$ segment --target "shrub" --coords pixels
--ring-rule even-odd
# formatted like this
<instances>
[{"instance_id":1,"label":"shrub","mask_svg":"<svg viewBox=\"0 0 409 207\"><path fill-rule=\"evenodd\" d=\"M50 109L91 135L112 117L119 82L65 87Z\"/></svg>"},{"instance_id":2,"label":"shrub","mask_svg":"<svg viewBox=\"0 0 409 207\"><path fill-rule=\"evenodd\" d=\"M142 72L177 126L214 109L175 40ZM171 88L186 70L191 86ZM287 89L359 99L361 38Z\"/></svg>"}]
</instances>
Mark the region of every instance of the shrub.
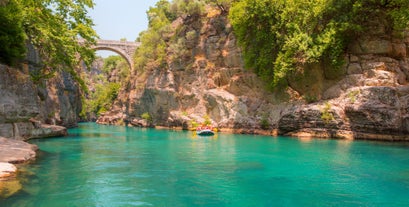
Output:
<instances>
[{"instance_id":1,"label":"shrub","mask_svg":"<svg viewBox=\"0 0 409 207\"><path fill-rule=\"evenodd\" d=\"M328 124L335 119L332 113L330 112L331 108L331 104L328 102L326 102L323 109L321 111L322 115L321 113L321 119L325 122L323 123Z\"/></svg>"},{"instance_id":2,"label":"shrub","mask_svg":"<svg viewBox=\"0 0 409 207\"><path fill-rule=\"evenodd\" d=\"M260 125L261 129L266 130L270 128L270 123L267 117L268 116L263 116L263 117L260 122Z\"/></svg>"},{"instance_id":3,"label":"shrub","mask_svg":"<svg viewBox=\"0 0 409 207\"><path fill-rule=\"evenodd\" d=\"M153 122L152 121L152 118L150 114L147 112L146 112L142 114L141 117L141 118L145 120L149 123Z\"/></svg>"},{"instance_id":4,"label":"shrub","mask_svg":"<svg viewBox=\"0 0 409 207\"><path fill-rule=\"evenodd\" d=\"M317 97L313 95L305 94L303 97L304 100L308 103L312 103L317 102L318 98Z\"/></svg>"},{"instance_id":5,"label":"shrub","mask_svg":"<svg viewBox=\"0 0 409 207\"><path fill-rule=\"evenodd\" d=\"M207 115L205 115L204 118L205 119L203 123L205 125L211 125L212 123L209 116Z\"/></svg>"},{"instance_id":6,"label":"shrub","mask_svg":"<svg viewBox=\"0 0 409 207\"><path fill-rule=\"evenodd\" d=\"M199 126L199 122L198 124L195 120L193 120L189 123L191 123L192 128L197 128Z\"/></svg>"},{"instance_id":7,"label":"shrub","mask_svg":"<svg viewBox=\"0 0 409 207\"><path fill-rule=\"evenodd\" d=\"M348 93L347 95L350 100L351 103L354 103L355 102L357 97L360 93L360 90L355 90L348 92Z\"/></svg>"},{"instance_id":8,"label":"shrub","mask_svg":"<svg viewBox=\"0 0 409 207\"><path fill-rule=\"evenodd\" d=\"M120 88L120 84L118 83L109 83L103 82L105 83L97 84L95 88L95 92L90 93L88 99L83 99L83 111L80 113L83 118L87 117L87 114L94 113L98 115L107 111L110 109L114 101L117 97Z\"/></svg>"}]
</instances>

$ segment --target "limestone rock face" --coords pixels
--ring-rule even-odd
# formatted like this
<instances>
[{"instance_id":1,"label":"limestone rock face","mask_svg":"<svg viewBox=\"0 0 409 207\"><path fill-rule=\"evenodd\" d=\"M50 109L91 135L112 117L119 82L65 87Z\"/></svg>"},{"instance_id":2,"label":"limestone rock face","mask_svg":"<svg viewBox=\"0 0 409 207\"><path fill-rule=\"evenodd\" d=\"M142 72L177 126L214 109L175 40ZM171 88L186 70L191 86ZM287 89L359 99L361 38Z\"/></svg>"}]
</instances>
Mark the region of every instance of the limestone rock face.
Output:
<instances>
[{"instance_id":1,"label":"limestone rock face","mask_svg":"<svg viewBox=\"0 0 409 207\"><path fill-rule=\"evenodd\" d=\"M266 86L256 75L244 69L241 51L237 45L231 26L224 15L217 14L211 17L180 17L172 24L175 36L185 43L186 52L175 58L168 56L167 65L163 67L147 67L132 76L127 90L121 90L117 100L111 111L98 118L98 123L111 124L118 124L129 123L136 126L146 126L146 122L140 118L142 114L147 113L151 116L154 124L169 127L176 127L189 128L193 122L199 123L204 121L207 116L212 121L213 125L222 128L241 129L239 128L261 129L260 121L263 119L268 120L266 128L272 128L274 109L272 113L266 108L272 108L273 102L272 95L265 90ZM172 50L171 42L167 53L172 54L179 51ZM175 32L183 25L184 31L177 33Z\"/></svg>"},{"instance_id":2,"label":"limestone rock face","mask_svg":"<svg viewBox=\"0 0 409 207\"><path fill-rule=\"evenodd\" d=\"M28 75L22 72L17 69L8 67L0 64L0 97L2 97L0 100L0 136L22 140L33 138L56 136L62 136L66 135L66 131L65 127L51 126L42 124L41 120L45 121L44 114L49 113L54 105L50 104L48 106L43 104L47 98L42 99L38 87L33 83Z\"/></svg>"},{"instance_id":3,"label":"limestone rock face","mask_svg":"<svg viewBox=\"0 0 409 207\"><path fill-rule=\"evenodd\" d=\"M4 123L23 122L27 121L31 118L36 116L40 113L39 104L37 98L36 90L37 88L32 82L28 76L18 71L3 65L0 65L0 123Z\"/></svg>"},{"instance_id":4,"label":"limestone rock face","mask_svg":"<svg viewBox=\"0 0 409 207\"><path fill-rule=\"evenodd\" d=\"M62 136L66 135L66 127L72 127L76 126L79 119L78 117L82 106L79 84L73 79L71 75L65 72L57 72L55 76L45 80L38 80L34 82L29 74L37 74L41 71L38 67L41 62L39 55L31 45L27 45L28 49L26 59L27 64L19 69L1 65L0 66L0 136L23 140L34 138L54 136ZM59 125L64 127L52 126L50 125Z\"/></svg>"},{"instance_id":5,"label":"limestone rock face","mask_svg":"<svg viewBox=\"0 0 409 207\"><path fill-rule=\"evenodd\" d=\"M283 113L278 122L279 133L288 135L324 137L334 137L356 139L369 139L395 141L409 141L408 117L409 77L407 49L409 45L409 33L405 32L405 37L394 36L392 32L388 33L384 21L379 20L368 23L372 25L372 29L365 35L352 42L345 60L346 73L333 82L323 79L314 85L328 85L328 87L322 87L321 99L319 96L316 103L299 105L297 104Z\"/></svg>"},{"instance_id":6,"label":"limestone rock face","mask_svg":"<svg viewBox=\"0 0 409 207\"><path fill-rule=\"evenodd\" d=\"M409 93L407 81L407 57L405 61L397 59L392 53L384 55L364 54L366 55L358 54L350 55L348 63L348 72L344 77L323 93L323 98L326 99L314 104L306 105L298 105L288 111L281 117L278 125L280 133L290 135L299 135L299 134L311 136L334 137L387 140L396 141L409 140L408 121L409 112L408 109L408 101ZM323 110L317 110L317 106L323 106L327 101L331 107L327 112L332 115L332 120L328 123L323 123Z\"/></svg>"},{"instance_id":7,"label":"limestone rock face","mask_svg":"<svg viewBox=\"0 0 409 207\"><path fill-rule=\"evenodd\" d=\"M409 140L409 135L407 117L407 95L403 96L399 94L397 89L392 87L358 87L350 90L345 95L326 103L322 102L316 104L303 106L299 105L289 110L280 118L279 125L280 134L294 135L298 135L302 132L303 136L336 137L342 138L369 139L375 139L395 141L405 141ZM324 113L330 114L330 120L325 120ZM324 108L326 104L330 106L326 112Z\"/></svg>"},{"instance_id":8,"label":"limestone rock face","mask_svg":"<svg viewBox=\"0 0 409 207\"><path fill-rule=\"evenodd\" d=\"M80 87L78 83L68 72L62 71L58 71L51 77L45 80L39 80L34 83L36 89L31 91L31 96L34 96L36 100L39 113L36 119L41 121L46 124L57 125L68 127L76 127L79 120L79 114L82 108ZM41 75L41 59L39 54L32 45L28 44L27 47L27 53L25 61L28 63L22 72L30 80L29 74Z\"/></svg>"},{"instance_id":9,"label":"limestone rock face","mask_svg":"<svg viewBox=\"0 0 409 207\"><path fill-rule=\"evenodd\" d=\"M360 92L353 103L349 103L344 106L345 115L349 120L350 126L352 131L361 132L368 132L388 134L396 134L407 133L407 131L402 129L401 103L395 88L391 87L365 87L360 89Z\"/></svg>"},{"instance_id":10,"label":"limestone rock face","mask_svg":"<svg viewBox=\"0 0 409 207\"><path fill-rule=\"evenodd\" d=\"M77 122L79 121L79 114L82 108L81 97L81 93L78 84L68 73L64 72L60 72L53 77L48 80L44 81L44 87L39 86L38 90L40 95L40 99L41 119L47 124L64 126L69 128L77 126Z\"/></svg>"},{"instance_id":11,"label":"limestone rock face","mask_svg":"<svg viewBox=\"0 0 409 207\"><path fill-rule=\"evenodd\" d=\"M118 124L129 123L139 126L146 125L141 118L142 113L150 113L154 124L171 127L178 126L187 129L194 123L201 123L208 117L216 127L229 129L234 132L254 133L261 129L278 132L278 134L300 136L332 137L356 139L409 140L409 60L407 52L409 47L409 31L402 37L395 37L383 20L374 20L368 32L350 44L345 55L345 64L339 68L333 68L327 63L323 62L305 65L287 75L288 88L271 92L267 91L263 81L250 71L244 69L242 56L231 27L226 17L219 13L200 18L182 17L173 22L174 32L169 34L167 51L168 57L166 66L148 65L134 73L126 88L122 89L112 110L98 119L100 123ZM187 50L175 58L177 52L169 39L177 38L186 43L182 48Z\"/></svg>"}]
</instances>

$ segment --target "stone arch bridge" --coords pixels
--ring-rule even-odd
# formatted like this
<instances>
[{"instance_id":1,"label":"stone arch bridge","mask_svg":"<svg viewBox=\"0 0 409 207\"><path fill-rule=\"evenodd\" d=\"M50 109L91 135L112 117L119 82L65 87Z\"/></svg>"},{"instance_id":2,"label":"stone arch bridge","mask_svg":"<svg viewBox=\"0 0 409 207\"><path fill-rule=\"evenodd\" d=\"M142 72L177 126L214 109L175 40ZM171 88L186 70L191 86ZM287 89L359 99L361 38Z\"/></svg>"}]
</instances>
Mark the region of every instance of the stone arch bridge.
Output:
<instances>
[{"instance_id":1,"label":"stone arch bridge","mask_svg":"<svg viewBox=\"0 0 409 207\"><path fill-rule=\"evenodd\" d=\"M134 67L133 61L133 57L136 49L140 46L140 42L119 41L113 40L103 40L99 39L101 40L97 40L97 44L93 47L93 49L98 50L106 50L114 52L120 55L126 60L130 67L130 70L133 71Z\"/></svg>"}]
</instances>

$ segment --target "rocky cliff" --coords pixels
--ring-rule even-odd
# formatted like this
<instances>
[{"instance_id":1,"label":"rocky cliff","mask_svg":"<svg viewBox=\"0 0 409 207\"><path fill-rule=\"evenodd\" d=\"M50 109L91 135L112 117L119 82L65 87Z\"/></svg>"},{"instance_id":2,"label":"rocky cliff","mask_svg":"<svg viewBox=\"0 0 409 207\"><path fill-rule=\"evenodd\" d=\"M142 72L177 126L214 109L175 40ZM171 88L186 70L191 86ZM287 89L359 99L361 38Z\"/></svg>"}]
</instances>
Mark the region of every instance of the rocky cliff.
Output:
<instances>
[{"instance_id":1,"label":"rocky cliff","mask_svg":"<svg viewBox=\"0 0 409 207\"><path fill-rule=\"evenodd\" d=\"M231 27L225 15L208 11L207 15L197 18L190 16L181 17L172 23L173 31L171 37L181 38L186 44L184 48L188 51L177 58L170 58L173 54L172 47L168 47L168 57L166 66L147 66L141 71L134 71L128 83L123 87L113 108L98 119L98 123L109 124L129 123L135 125L147 125L141 118L143 113L150 113L154 124L170 127L178 126L186 129L194 122L203 122L205 115L209 117L214 125L224 130L246 133L261 133L303 136L332 137L363 139L409 140L409 84L409 65L407 53L409 44L409 34L398 36L381 22L374 21L372 29L364 36L352 42L345 57L345 65L339 69L334 69L323 63L312 65L305 65L302 70L294 71L287 80L289 87L280 91L268 91L261 80L251 72L244 69L241 54Z\"/></svg>"},{"instance_id":2,"label":"rocky cliff","mask_svg":"<svg viewBox=\"0 0 409 207\"><path fill-rule=\"evenodd\" d=\"M66 134L66 127L73 127L77 125L78 115L81 110L81 101L80 90L77 82L67 73L60 72L51 78L42 81L34 82L29 73L37 70L37 66L40 61L35 51L29 46L27 58L27 63L23 69L18 69L3 65L0 66L0 136L11 138L24 140L32 138L36 138L54 136L61 136Z\"/></svg>"},{"instance_id":3,"label":"rocky cliff","mask_svg":"<svg viewBox=\"0 0 409 207\"><path fill-rule=\"evenodd\" d=\"M269 110L273 108L274 96L266 91L262 81L254 74L244 69L240 50L236 43L235 37L225 15L216 14L216 15L197 18L191 16L181 17L172 23L172 36L176 36L185 43L186 52L178 58L170 58L175 51L168 47L168 59L165 67L147 67L131 76L131 81L122 89L112 110L99 118L97 123L110 124L127 122L136 125L143 123L141 115L148 112L152 117L154 124L169 127L179 127L188 128L191 123L204 121L205 116L209 116L215 126L222 128L245 130L249 132L260 128L262 119L275 120L277 116Z\"/></svg>"},{"instance_id":4,"label":"rocky cliff","mask_svg":"<svg viewBox=\"0 0 409 207\"><path fill-rule=\"evenodd\" d=\"M39 89L31 80L29 76L14 68L2 65L0 65L0 136L23 140L32 138L36 138L54 136L61 136L66 134L66 128L60 126L47 124L46 120L42 118L47 116L50 111L46 110L38 94Z\"/></svg>"},{"instance_id":5,"label":"rocky cliff","mask_svg":"<svg viewBox=\"0 0 409 207\"><path fill-rule=\"evenodd\" d=\"M277 125L281 134L291 135L366 139L389 140L409 140L409 113L408 109L409 105L409 64L408 59L409 33L398 34L388 29L388 25L379 21L372 23L372 29L364 36L352 42L349 48L341 78L327 87L323 87L319 94L324 100L318 103L297 105L284 111ZM309 87L318 87L323 83L328 83L328 81L317 81ZM316 78L324 76L316 73Z\"/></svg>"}]
</instances>

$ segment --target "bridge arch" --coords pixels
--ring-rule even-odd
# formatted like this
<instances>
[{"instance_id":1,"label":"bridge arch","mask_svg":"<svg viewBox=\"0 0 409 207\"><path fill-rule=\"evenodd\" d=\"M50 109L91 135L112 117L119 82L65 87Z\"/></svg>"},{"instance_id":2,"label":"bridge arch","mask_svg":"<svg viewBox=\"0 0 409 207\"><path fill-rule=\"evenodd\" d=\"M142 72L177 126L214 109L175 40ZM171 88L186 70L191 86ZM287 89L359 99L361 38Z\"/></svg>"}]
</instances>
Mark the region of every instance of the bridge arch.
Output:
<instances>
[{"instance_id":1,"label":"bridge arch","mask_svg":"<svg viewBox=\"0 0 409 207\"><path fill-rule=\"evenodd\" d=\"M136 49L139 47L140 43L138 42L119 41L111 40L97 40L97 44L93 47L93 49L98 50L106 50L114 52L118 54L124 58L127 62L132 72L134 70L134 66L132 58L133 58Z\"/></svg>"},{"instance_id":2,"label":"bridge arch","mask_svg":"<svg viewBox=\"0 0 409 207\"><path fill-rule=\"evenodd\" d=\"M119 55L126 60L131 71L133 71L133 64L132 57L128 57L130 56L128 55L123 51L116 48L102 46L98 46L98 45L93 48L93 49L97 51L100 50L105 50L113 52Z\"/></svg>"}]
</instances>

